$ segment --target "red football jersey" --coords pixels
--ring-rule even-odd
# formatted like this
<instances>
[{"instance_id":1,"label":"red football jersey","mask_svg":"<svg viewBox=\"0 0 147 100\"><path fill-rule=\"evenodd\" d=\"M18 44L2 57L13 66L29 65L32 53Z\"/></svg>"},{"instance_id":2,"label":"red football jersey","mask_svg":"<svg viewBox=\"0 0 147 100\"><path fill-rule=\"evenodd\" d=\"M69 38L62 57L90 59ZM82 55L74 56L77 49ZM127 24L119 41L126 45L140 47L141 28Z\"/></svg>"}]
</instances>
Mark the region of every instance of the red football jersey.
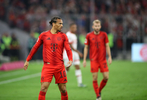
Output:
<instances>
[{"instance_id":1,"label":"red football jersey","mask_svg":"<svg viewBox=\"0 0 147 100\"><path fill-rule=\"evenodd\" d=\"M49 31L51 30L41 33L38 39L32 49L26 60L28 61L32 59L33 56L41 45L43 44L43 61L47 63L49 63L55 65L63 64L63 49L65 48L66 51L69 59L70 60L72 61L72 52L70 46L68 42L68 38L67 38L66 34L65 34L61 32L56 33L58 34L53 34Z\"/></svg>"},{"instance_id":2,"label":"red football jersey","mask_svg":"<svg viewBox=\"0 0 147 100\"><path fill-rule=\"evenodd\" d=\"M85 40L85 45L89 45L89 49L90 59L92 61L101 61L106 60L106 43L108 43L109 42L106 32L100 31L100 33L98 35L94 34L94 30L93 32L88 33Z\"/></svg>"}]
</instances>

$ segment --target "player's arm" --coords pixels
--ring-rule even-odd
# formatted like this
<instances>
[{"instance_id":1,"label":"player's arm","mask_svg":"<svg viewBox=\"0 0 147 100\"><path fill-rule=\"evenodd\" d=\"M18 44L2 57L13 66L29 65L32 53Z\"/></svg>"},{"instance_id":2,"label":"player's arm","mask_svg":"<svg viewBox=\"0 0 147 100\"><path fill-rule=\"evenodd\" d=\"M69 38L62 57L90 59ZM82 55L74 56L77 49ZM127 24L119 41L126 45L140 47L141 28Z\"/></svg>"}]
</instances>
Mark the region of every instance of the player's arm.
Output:
<instances>
[{"instance_id":1,"label":"player's arm","mask_svg":"<svg viewBox=\"0 0 147 100\"><path fill-rule=\"evenodd\" d=\"M111 51L109 45L109 43L106 43L106 51L108 55L108 61L110 65L112 62Z\"/></svg>"},{"instance_id":2,"label":"player's arm","mask_svg":"<svg viewBox=\"0 0 147 100\"><path fill-rule=\"evenodd\" d=\"M71 49L79 54L80 57L83 57L83 54L79 51L73 48L74 47L70 44Z\"/></svg>"},{"instance_id":3,"label":"player's arm","mask_svg":"<svg viewBox=\"0 0 147 100\"><path fill-rule=\"evenodd\" d=\"M66 35L65 36L64 47L67 53L68 59L69 59L68 66L65 67L70 67L72 64L73 59L72 58L72 51L68 42L68 39Z\"/></svg>"},{"instance_id":4,"label":"player's arm","mask_svg":"<svg viewBox=\"0 0 147 100\"><path fill-rule=\"evenodd\" d=\"M24 70L26 70L28 68L29 62L32 58L33 56L37 51L40 46L41 46L42 43L41 34L33 47L30 52L28 56L24 65Z\"/></svg>"},{"instance_id":5,"label":"player's arm","mask_svg":"<svg viewBox=\"0 0 147 100\"><path fill-rule=\"evenodd\" d=\"M84 49L84 53L83 62L83 66L86 67L86 60L88 52L88 45L85 45Z\"/></svg>"}]
</instances>

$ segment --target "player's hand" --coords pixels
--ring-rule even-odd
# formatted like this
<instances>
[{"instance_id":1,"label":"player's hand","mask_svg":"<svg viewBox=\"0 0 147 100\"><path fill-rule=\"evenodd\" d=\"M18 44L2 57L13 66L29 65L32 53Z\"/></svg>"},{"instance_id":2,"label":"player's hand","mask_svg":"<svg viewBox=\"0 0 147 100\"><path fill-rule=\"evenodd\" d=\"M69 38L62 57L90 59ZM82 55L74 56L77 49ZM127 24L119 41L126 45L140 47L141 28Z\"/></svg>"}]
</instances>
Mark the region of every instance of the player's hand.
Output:
<instances>
[{"instance_id":1,"label":"player's hand","mask_svg":"<svg viewBox=\"0 0 147 100\"><path fill-rule=\"evenodd\" d=\"M27 60L24 64L24 70L27 70L29 63Z\"/></svg>"},{"instance_id":2,"label":"player's hand","mask_svg":"<svg viewBox=\"0 0 147 100\"><path fill-rule=\"evenodd\" d=\"M109 66L112 62L112 58L110 57L109 56L108 60Z\"/></svg>"},{"instance_id":3,"label":"player's hand","mask_svg":"<svg viewBox=\"0 0 147 100\"><path fill-rule=\"evenodd\" d=\"M86 61L84 59L83 64L83 66L86 67Z\"/></svg>"},{"instance_id":4,"label":"player's hand","mask_svg":"<svg viewBox=\"0 0 147 100\"><path fill-rule=\"evenodd\" d=\"M66 71L69 71L69 68L71 67L66 67Z\"/></svg>"},{"instance_id":5,"label":"player's hand","mask_svg":"<svg viewBox=\"0 0 147 100\"><path fill-rule=\"evenodd\" d=\"M80 52L78 52L78 53L81 59L83 56L84 55Z\"/></svg>"},{"instance_id":6,"label":"player's hand","mask_svg":"<svg viewBox=\"0 0 147 100\"><path fill-rule=\"evenodd\" d=\"M70 67L72 65L72 61L70 61L68 62L66 67Z\"/></svg>"}]
</instances>

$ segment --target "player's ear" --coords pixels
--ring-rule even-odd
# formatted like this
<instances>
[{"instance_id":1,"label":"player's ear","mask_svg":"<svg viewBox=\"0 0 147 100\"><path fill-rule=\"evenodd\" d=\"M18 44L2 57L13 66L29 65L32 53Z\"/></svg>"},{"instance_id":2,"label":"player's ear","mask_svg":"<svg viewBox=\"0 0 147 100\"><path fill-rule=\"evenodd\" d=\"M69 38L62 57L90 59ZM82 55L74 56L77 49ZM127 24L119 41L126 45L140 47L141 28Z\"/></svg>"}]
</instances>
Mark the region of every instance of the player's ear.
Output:
<instances>
[{"instance_id":1,"label":"player's ear","mask_svg":"<svg viewBox=\"0 0 147 100\"><path fill-rule=\"evenodd\" d=\"M52 23L52 26L55 26L55 23Z\"/></svg>"},{"instance_id":2,"label":"player's ear","mask_svg":"<svg viewBox=\"0 0 147 100\"><path fill-rule=\"evenodd\" d=\"M94 25L92 25L92 29L94 29Z\"/></svg>"}]
</instances>

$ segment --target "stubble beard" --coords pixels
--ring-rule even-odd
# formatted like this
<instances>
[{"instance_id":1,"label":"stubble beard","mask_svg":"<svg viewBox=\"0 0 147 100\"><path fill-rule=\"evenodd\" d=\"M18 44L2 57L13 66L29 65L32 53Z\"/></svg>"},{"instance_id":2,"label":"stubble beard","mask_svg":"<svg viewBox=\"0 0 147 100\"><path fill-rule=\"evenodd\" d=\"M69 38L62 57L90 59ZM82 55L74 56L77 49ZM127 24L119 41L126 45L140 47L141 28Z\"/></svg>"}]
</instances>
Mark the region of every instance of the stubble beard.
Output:
<instances>
[{"instance_id":1,"label":"stubble beard","mask_svg":"<svg viewBox=\"0 0 147 100\"><path fill-rule=\"evenodd\" d=\"M61 32L61 29L58 29L57 32Z\"/></svg>"},{"instance_id":2,"label":"stubble beard","mask_svg":"<svg viewBox=\"0 0 147 100\"><path fill-rule=\"evenodd\" d=\"M96 31L98 30L94 30L95 33L98 34L100 30Z\"/></svg>"}]
</instances>

